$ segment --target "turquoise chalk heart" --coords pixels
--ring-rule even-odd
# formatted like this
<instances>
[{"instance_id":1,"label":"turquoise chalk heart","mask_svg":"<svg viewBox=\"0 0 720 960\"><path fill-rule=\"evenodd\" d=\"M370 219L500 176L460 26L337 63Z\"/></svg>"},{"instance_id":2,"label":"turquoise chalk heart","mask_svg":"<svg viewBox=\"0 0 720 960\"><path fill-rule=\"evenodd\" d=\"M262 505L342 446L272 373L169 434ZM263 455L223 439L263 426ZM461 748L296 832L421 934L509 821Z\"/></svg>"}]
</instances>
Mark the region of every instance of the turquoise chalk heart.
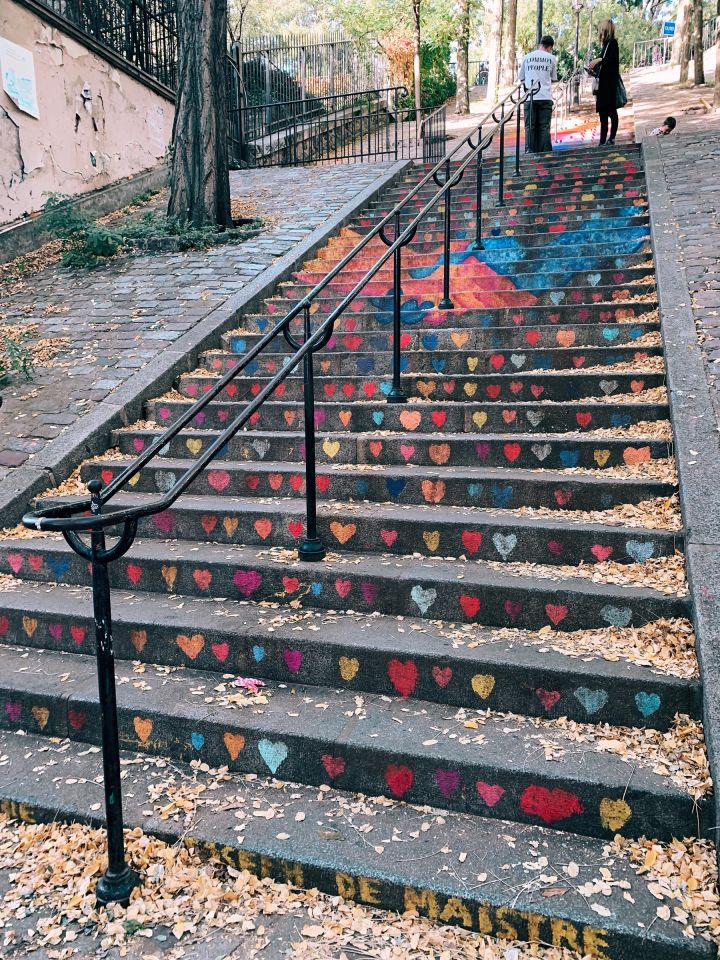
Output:
<instances>
[{"instance_id":1,"label":"turquoise chalk heart","mask_svg":"<svg viewBox=\"0 0 720 960\"><path fill-rule=\"evenodd\" d=\"M600 612L603 620L611 626L622 627L628 626L632 618L632 610L629 608L620 608L610 605L605 605Z\"/></svg>"},{"instance_id":2,"label":"turquoise chalk heart","mask_svg":"<svg viewBox=\"0 0 720 960\"><path fill-rule=\"evenodd\" d=\"M608 700L608 693L602 689L592 690L583 686L574 691L574 695L584 708L589 715L595 714L604 707Z\"/></svg>"},{"instance_id":3,"label":"turquoise chalk heart","mask_svg":"<svg viewBox=\"0 0 720 960\"><path fill-rule=\"evenodd\" d=\"M471 483L467 485L467 490L469 495L474 498L480 496L482 492L482 485L475 483Z\"/></svg>"},{"instance_id":4,"label":"turquoise chalk heart","mask_svg":"<svg viewBox=\"0 0 720 960\"><path fill-rule=\"evenodd\" d=\"M264 647L259 645L254 645L252 648L252 653L255 660L258 663L264 659L266 651Z\"/></svg>"},{"instance_id":5,"label":"turquoise chalk heart","mask_svg":"<svg viewBox=\"0 0 720 960\"><path fill-rule=\"evenodd\" d=\"M372 418L375 424L378 426L382 425L385 416L384 411L376 411L372 413Z\"/></svg>"},{"instance_id":6,"label":"turquoise chalk heart","mask_svg":"<svg viewBox=\"0 0 720 960\"><path fill-rule=\"evenodd\" d=\"M266 739L261 739L258 744L258 750L262 758L273 775L288 756L288 749L285 743L281 742L272 742Z\"/></svg>"},{"instance_id":7,"label":"turquoise chalk heart","mask_svg":"<svg viewBox=\"0 0 720 960\"><path fill-rule=\"evenodd\" d=\"M602 334L605 340L611 342L615 341L618 337L620 332L619 328L615 327L607 327L603 329Z\"/></svg>"},{"instance_id":8,"label":"turquoise chalk heart","mask_svg":"<svg viewBox=\"0 0 720 960\"><path fill-rule=\"evenodd\" d=\"M415 585L411 590L411 598L419 608L423 616L434 603L437 597L437 591L433 588L424 589L419 585Z\"/></svg>"},{"instance_id":9,"label":"turquoise chalk heart","mask_svg":"<svg viewBox=\"0 0 720 960\"><path fill-rule=\"evenodd\" d=\"M314 597L318 597L322 594L323 590L322 584L318 582L313 582L311 585L311 591Z\"/></svg>"},{"instance_id":10,"label":"turquoise chalk heart","mask_svg":"<svg viewBox=\"0 0 720 960\"><path fill-rule=\"evenodd\" d=\"M661 699L658 694L643 692L639 692L635 697L635 702L639 712L645 718L649 717L659 709L661 705Z\"/></svg>"},{"instance_id":11,"label":"turquoise chalk heart","mask_svg":"<svg viewBox=\"0 0 720 960\"><path fill-rule=\"evenodd\" d=\"M654 555L655 549L655 545L651 542L643 542L632 540L628 540L625 545L626 552L631 558L637 562L644 562L648 560Z\"/></svg>"},{"instance_id":12,"label":"turquoise chalk heart","mask_svg":"<svg viewBox=\"0 0 720 960\"><path fill-rule=\"evenodd\" d=\"M191 742L196 751L200 751L204 745L205 739L204 735L194 731L191 735Z\"/></svg>"}]
</instances>

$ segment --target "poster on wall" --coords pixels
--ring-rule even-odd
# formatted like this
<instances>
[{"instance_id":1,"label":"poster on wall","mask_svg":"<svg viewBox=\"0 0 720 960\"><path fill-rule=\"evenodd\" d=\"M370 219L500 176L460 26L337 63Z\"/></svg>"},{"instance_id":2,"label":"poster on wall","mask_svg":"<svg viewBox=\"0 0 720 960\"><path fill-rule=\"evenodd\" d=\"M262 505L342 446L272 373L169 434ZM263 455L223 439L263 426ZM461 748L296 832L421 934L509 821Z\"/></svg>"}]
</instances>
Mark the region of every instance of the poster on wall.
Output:
<instances>
[{"instance_id":1,"label":"poster on wall","mask_svg":"<svg viewBox=\"0 0 720 960\"><path fill-rule=\"evenodd\" d=\"M39 113L33 56L30 51L5 38L0 36L0 70L2 74L2 86L4 91L15 103L19 109L34 117L39 119Z\"/></svg>"}]
</instances>

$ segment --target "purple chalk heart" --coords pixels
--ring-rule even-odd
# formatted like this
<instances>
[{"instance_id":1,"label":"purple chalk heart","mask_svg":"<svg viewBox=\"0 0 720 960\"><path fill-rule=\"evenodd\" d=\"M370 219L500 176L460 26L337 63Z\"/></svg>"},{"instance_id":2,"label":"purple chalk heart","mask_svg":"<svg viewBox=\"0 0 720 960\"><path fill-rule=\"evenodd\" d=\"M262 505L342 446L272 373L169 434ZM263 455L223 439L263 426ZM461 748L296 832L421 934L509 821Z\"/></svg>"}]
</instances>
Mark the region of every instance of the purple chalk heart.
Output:
<instances>
[{"instance_id":1,"label":"purple chalk heart","mask_svg":"<svg viewBox=\"0 0 720 960\"><path fill-rule=\"evenodd\" d=\"M476 453L479 460L484 461L489 456L490 450L490 444L486 442L477 442L476 445Z\"/></svg>"},{"instance_id":2,"label":"purple chalk heart","mask_svg":"<svg viewBox=\"0 0 720 960\"><path fill-rule=\"evenodd\" d=\"M378 585L373 583L365 582L361 582L361 591L365 600L368 604L372 604L377 596L378 590Z\"/></svg>"},{"instance_id":3,"label":"purple chalk heart","mask_svg":"<svg viewBox=\"0 0 720 960\"><path fill-rule=\"evenodd\" d=\"M169 534L173 529L175 521L173 514L169 511L165 511L155 515L154 522L159 531L165 534Z\"/></svg>"},{"instance_id":4,"label":"purple chalk heart","mask_svg":"<svg viewBox=\"0 0 720 960\"><path fill-rule=\"evenodd\" d=\"M48 632L53 639L57 642L59 642L62 636L62 625L58 623L53 623L48 626Z\"/></svg>"},{"instance_id":5,"label":"purple chalk heart","mask_svg":"<svg viewBox=\"0 0 720 960\"><path fill-rule=\"evenodd\" d=\"M314 414L315 425L317 429L325 422L326 418L326 412L323 410L316 410Z\"/></svg>"},{"instance_id":6,"label":"purple chalk heart","mask_svg":"<svg viewBox=\"0 0 720 960\"><path fill-rule=\"evenodd\" d=\"M251 571L237 570L233 578L233 581L239 592L247 597L257 590L262 582L262 576L256 571Z\"/></svg>"},{"instance_id":7,"label":"purple chalk heart","mask_svg":"<svg viewBox=\"0 0 720 960\"><path fill-rule=\"evenodd\" d=\"M299 446L299 450L301 458L304 459L305 457L305 445L303 441Z\"/></svg>"},{"instance_id":8,"label":"purple chalk heart","mask_svg":"<svg viewBox=\"0 0 720 960\"><path fill-rule=\"evenodd\" d=\"M206 416L205 412L201 411L194 416L194 421L198 426L202 426L205 422Z\"/></svg>"},{"instance_id":9,"label":"purple chalk heart","mask_svg":"<svg viewBox=\"0 0 720 960\"><path fill-rule=\"evenodd\" d=\"M22 704L18 702L8 702L5 706L5 711L12 722L17 723L20 719L22 712Z\"/></svg>"},{"instance_id":10,"label":"purple chalk heart","mask_svg":"<svg viewBox=\"0 0 720 960\"><path fill-rule=\"evenodd\" d=\"M303 657L301 650L296 650L284 649L283 656L286 664L291 673L296 673L299 671Z\"/></svg>"},{"instance_id":11,"label":"purple chalk heart","mask_svg":"<svg viewBox=\"0 0 720 960\"><path fill-rule=\"evenodd\" d=\"M449 798L457 791L460 783L460 774L456 771L441 769L435 770L435 777L437 785L444 797Z\"/></svg>"}]
</instances>

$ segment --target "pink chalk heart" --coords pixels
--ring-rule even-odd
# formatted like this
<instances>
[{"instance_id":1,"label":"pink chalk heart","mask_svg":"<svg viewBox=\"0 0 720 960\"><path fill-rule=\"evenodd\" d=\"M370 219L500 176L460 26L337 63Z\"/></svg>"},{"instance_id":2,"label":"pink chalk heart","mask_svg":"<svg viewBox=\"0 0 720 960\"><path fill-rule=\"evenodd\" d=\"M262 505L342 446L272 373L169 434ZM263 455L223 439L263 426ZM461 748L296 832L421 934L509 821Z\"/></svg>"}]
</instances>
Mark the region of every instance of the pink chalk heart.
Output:
<instances>
[{"instance_id":1,"label":"pink chalk heart","mask_svg":"<svg viewBox=\"0 0 720 960\"><path fill-rule=\"evenodd\" d=\"M230 648L226 642L212 644L211 647L213 653L217 660L222 663L226 661L228 657Z\"/></svg>"},{"instance_id":2,"label":"pink chalk heart","mask_svg":"<svg viewBox=\"0 0 720 960\"><path fill-rule=\"evenodd\" d=\"M20 554L9 554L7 559L9 565L11 569L15 574L19 573L23 563L23 556Z\"/></svg>"},{"instance_id":3,"label":"pink chalk heart","mask_svg":"<svg viewBox=\"0 0 720 960\"><path fill-rule=\"evenodd\" d=\"M380 535L386 546L391 547L397 538L398 534L397 530L389 530L382 528L380 531Z\"/></svg>"},{"instance_id":4,"label":"pink chalk heart","mask_svg":"<svg viewBox=\"0 0 720 960\"><path fill-rule=\"evenodd\" d=\"M5 706L5 711L7 715L13 723L17 723L20 719L22 712L22 704L18 702L8 702Z\"/></svg>"},{"instance_id":5,"label":"pink chalk heart","mask_svg":"<svg viewBox=\"0 0 720 960\"><path fill-rule=\"evenodd\" d=\"M516 601L506 600L504 603L504 610L513 621L519 616L523 609L523 603Z\"/></svg>"},{"instance_id":6,"label":"pink chalk heart","mask_svg":"<svg viewBox=\"0 0 720 960\"><path fill-rule=\"evenodd\" d=\"M436 665L432 669L432 676L437 685L441 688L445 688L452 678L453 672L450 667L442 668Z\"/></svg>"},{"instance_id":7,"label":"pink chalk heart","mask_svg":"<svg viewBox=\"0 0 720 960\"><path fill-rule=\"evenodd\" d=\"M596 544L592 546L590 551L597 560L599 562L603 562L607 560L613 552L613 548L612 547Z\"/></svg>"},{"instance_id":8,"label":"pink chalk heart","mask_svg":"<svg viewBox=\"0 0 720 960\"><path fill-rule=\"evenodd\" d=\"M535 693L545 710L551 710L560 699L561 695L559 691L555 690L549 690L542 688L536 688Z\"/></svg>"},{"instance_id":9,"label":"pink chalk heart","mask_svg":"<svg viewBox=\"0 0 720 960\"><path fill-rule=\"evenodd\" d=\"M283 656L286 664L291 673L296 673L299 671L303 657L301 650L296 650L284 649Z\"/></svg>"},{"instance_id":10,"label":"pink chalk heart","mask_svg":"<svg viewBox=\"0 0 720 960\"><path fill-rule=\"evenodd\" d=\"M161 533L168 534L172 531L175 522L174 515L169 511L163 511L163 512L156 514L153 519L156 527Z\"/></svg>"},{"instance_id":11,"label":"pink chalk heart","mask_svg":"<svg viewBox=\"0 0 720 960\"><path fill-rule=\"evenodd\" d=\"M198 388L197 384L193 383L189 383L185 385L185 392L190 396L194 396L198 393Z\"/></svg>"},{"instance_id":12,"label":"pink chalk heart","mask_svg":"<svg viewBox=\"0 0 720 960\"><path fill-rule=\"evenodd\" d=\"M62 636L62 625L58 623L54 623L48 625L48 632L51 637L56 641L54 642L59 642Z\"/></svg>"},{"instance_id":13,"label":"pink chalk heart","mask_svg":"<svg viewBox=\"0 0 720 960\"><path fill-rule=\"evenodd\" d=\"M401 444L400 451L403 457L407 461L409 461L413 455L415 451L414 445L406 444Z\"/></svg>"},{"instance_id":14,"label":"pink chalk heart","mask_svg":"<svg viewBox=\"0 0 720 960\"><path fill-rule=\"evenodd\" d=\"M482 781L476 781L476 789L479 795L486 805L491 808L495 806L503 796L505 792L504 788L496 784L492 784Z\"/></svg>"},{"instance_id":15,"label":"pink chalk heart","mask_svg":"<svg viewBox=\"0 0 720 960\"><path fill-rule=\"evenodd\" d=\"M166 420L170 418L171 412L170 407L163 407L159 408L158 412L161 419Z\"/></svg>"},{"instance_id":16,"label":"pink chalk heart","mask_svg":"<svg viewBox=\"0 0 720 960\"><path fill-rule=\"evenodd\" d=\"M314 417L315 425L317 429L324 423L327 418L326 412L323 410L315 410Z\"/></svg>"},{"instance_id":17,"label":"pink chalk heart","mask_svg":"<svg viewBox=\"0 0 720 960\"><path fill-rule=\"evenodd\" d=\"M435 777L438 788L445 798L450 798L457 790L460 784L460 774L456 771L441 769L435 770Z\"/></svg>"},{"instance_id":18,"label":"pink chalk heart","mask_svg":"<svg viewBox=\"0 0 720 960\"><path fill-rule=\"evenodd\" d=\"M361 582L361 591L365 600L368 604L372 604L376 598L378 591L378 587L376 584L368 582Z\"/></svg>"},{"instance_id":19,"label":"pink chalk heart","mask_svg":"<svg viewBox=\"0 0 720 960\"><path fill-rule=\"evenodd\" d=\"M349 580L336 579L335 584L336 593L337 592L341 599L343 599L347 596L351 589L351 581Z\"/></svg>"},{"instance_id":20,"label":"pink chalk heart","mask_svg":"<svg viewBox=\"0 0 720 960\"><path fill-rule=\"evenodd\" d=\"M244 596L248 597L258 589L262 582L262 576L256 571L249 571L239 570L234 574L233 581L239 592Z\"/></svg>"},{"instance_id":21,"label":"pink chalk heart","mask_svg":"<svg viewBox=\"0 0 720 960\"><path fill-rule=\"evenodd\" d=\"M547 546L549 551L553 556L558 557L562 554L563 548L562 544L557 541L548 541Z\"/></svg>"},{"instance_id":22,"label":"pink chalk heart","mask_svg":"<svg viewBox=\"0 0 720 960\"><path fill-rule=\"evenodd\" d=\"M226 409L222 409L217 412L218 420L223 423L226 422L229 416L229 411Z\"/></svg>"},{"instance_id":23,"label":"pink chalk heart","mask_svg":"<svg viewBox=\"0 0 720 960\"><path fill-rule=\"evenodd\" d=\"M145 441L141 438L135 438L133 441L133 447L135 451L139 452L143 449L145 445Z\"/></svg>"},{"instance_id":24,"label":"pink chalk heart","mask_svg":"<svg viewBox=\"0 0 720 960\"><path fill-rule=\"evenodd\" d=\"M222 492L228 485L230 481L230 476L228 472L224 471L210 471L207 476L208 484L217 492Z\"/></svg>"}]
</instances>

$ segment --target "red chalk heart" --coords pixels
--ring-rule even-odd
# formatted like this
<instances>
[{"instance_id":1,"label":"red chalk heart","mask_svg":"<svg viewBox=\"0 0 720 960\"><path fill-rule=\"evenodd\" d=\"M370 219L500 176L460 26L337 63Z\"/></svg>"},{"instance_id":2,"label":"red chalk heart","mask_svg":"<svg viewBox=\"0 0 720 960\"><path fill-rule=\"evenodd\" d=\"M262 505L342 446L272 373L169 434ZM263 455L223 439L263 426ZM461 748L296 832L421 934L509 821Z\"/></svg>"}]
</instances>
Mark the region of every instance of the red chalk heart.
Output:
<instances>
[{"instance_id":1,"label":"red chalk heart","mask_svg":"<svg viewBox=\"0 0 720 960\"><path fill-rule=\"evenodd\" d=\"M466 617L471 618L475 617L479 611L481 606L479 598L462 594L459 599L460 605Z\"/></svg>"},{"instance_id":2,"label":"red chalk heart","mask_svg":"<svg viewBox=\"0 0 720 960\"><path fill-rule=\"evenodd\" d=\"M476 553L479 549L482 543L482 534L477 531L463 531L461 538L463 546L472 554Z\"/></svg>"},{"instance_id":3,"label":"red chalk heart","mask_svg":"<svg viewBox=\"0 0 720 960\"><path fill-rule=\"evenodd\" d=\"M450 667L442 668L438 666L433 666L431 673L437 685L441 688L445 688L452 678L453 672Z\"/></svg>"},{"instance_id":4,"label":"red chalk heart","mask_svg":"<svg viewBox=\"0 0 720 960\"><path fill-rule=\"evenodd\" d=\"M492 784L482 781L476 781L476 789L479 795L486 805L491 808L496 805L505 793L505 789L496 784Z\"/></svg>"},{"instance_id":5,"label":"red chalk heart","mask_svg":"<svg viewBox=\"0 0 720 960\"><path fill-rule=\"evenodd\" d=\"M536 816L545 823L552 823L567 819L574 814L582 815L584 808L577 796L559 788L549 789L543 786L531 785L524 790L520 802L520 809L529 816Z\"/></svg>"},{"instance_id":6,"label":"red chalk heart","mask_svg":"<svg viewBox=\"0 0 720 960\"><path fill-rule=\"evenodd\" d=\"M409 660L404 662L394 658L388 663L387 672L388 676L393 686L402 697L406 699L412 694L416 687L419 674L416 666L413 661Z\"/></svg>"},{"instance_id":7,"label":"red chalk heart","mask_svg":"<svg viewBox=\"0 0 720 960\"><path fill-rule=\"evenodd\" d=\"M322 763L328 776L333 779L340 775L345 771L346 765L344 758L330 755L323 755L321 758Z\"/></svg>"},{"instance_id":8,"label":"red chalk heart","mask_svg":"<svg viewBox=\"0 0 720 960\"><path fill-rule=\"evenodd\" d=\"M86 717L83 711L72 709L68 709L68 721L71 727L76 731L80 731L84 728L86 721Z\"/></svg>"},{"instance_id":9,"label":"red chalk heart","mask_svg":"<svg viewBox=\"0 0 720 960\"><path fill-rule=\"evenodd\" d=\"M561 695L559 691L553 690L547 690L543 688L536 688L535 693L545 710L551 710L560 699Z\"/></svg>"},{"instance_id":10,"label":"red chalk heart","mask_svg":"<svg viewBox=\"0 0 720 960\"><path fill-rule=\"evenodd\" d=\"M219 662L223 663L227 660L230 650L228 643L224 642L211 644L211 648L213 653Z\"/></svg>"},{"instance_id":11,"label":"red chalk heart","mask_svg":"<svg viewBox=\"0 0 720 960\"><path fill-rule=\"evenodd\" d=\"M567 606L563 605L546 604L545 610L552 623L556 626L566 618L569 611Z\"/></svg>"},{"instance_id":12,"label":"red chalk heart","mask_svg":"<svg viewBox=\"0 0 720 960\"><path fill-rule=\"evenodd\" d=\"M401 765L389 764L385 770L384 775L384 779L392 794L399 799L403 797L412 786L414 779L413 771L407 765Z\"/></svg>"}]
</instances>

